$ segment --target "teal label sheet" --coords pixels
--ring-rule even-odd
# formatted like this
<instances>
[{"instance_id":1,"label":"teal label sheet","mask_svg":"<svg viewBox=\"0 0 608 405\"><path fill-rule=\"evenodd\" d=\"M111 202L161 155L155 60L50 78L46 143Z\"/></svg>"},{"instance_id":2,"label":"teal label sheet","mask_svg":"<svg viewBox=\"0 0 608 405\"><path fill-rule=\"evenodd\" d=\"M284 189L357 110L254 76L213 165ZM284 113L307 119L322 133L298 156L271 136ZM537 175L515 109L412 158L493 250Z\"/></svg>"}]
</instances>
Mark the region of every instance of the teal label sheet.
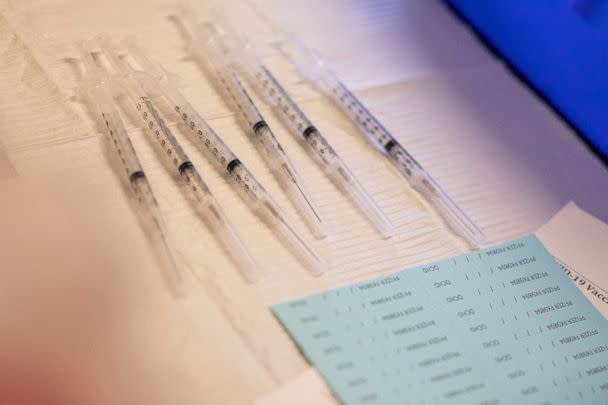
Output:
<instances>
[{"instance_id":1,"label":"teal label sheet","mask_svg":"<svg viewBox=\"0 0 608 405\"><path fill-rule=\"evenodd\" d=\"M608 323L568 278L535 236L529 236L490 248L399 272L389 276L329 291L272 307L274 312L308 359L320 372L339 400L347 404L583 404L608 403Z\"/></svg>"}]
</instances>

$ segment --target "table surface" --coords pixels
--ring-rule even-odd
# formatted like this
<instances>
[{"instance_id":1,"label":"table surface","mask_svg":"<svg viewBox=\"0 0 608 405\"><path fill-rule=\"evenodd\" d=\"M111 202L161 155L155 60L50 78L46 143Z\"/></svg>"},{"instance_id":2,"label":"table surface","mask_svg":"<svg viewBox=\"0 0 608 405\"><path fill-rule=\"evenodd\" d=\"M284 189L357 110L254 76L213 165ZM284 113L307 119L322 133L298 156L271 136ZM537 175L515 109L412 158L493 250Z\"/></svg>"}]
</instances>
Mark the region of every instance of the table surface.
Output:
<instances>
[{"instance_id":1,"label":"table surface","mask_svg":"<svg viewBox=\"0 0 608 405\"><path fill-rule=\"evenodd\" d=\"M0 4L0 142L0 171L16 173L18 180L51 177L86 183L90 201L111 214L118 229L134 237L128 249L145 258L147 270L135 273L139 289L137 305L143 312L136 332L138 341L164 368L163 381L174 403L248 404L300 374L308 365L268 309L271 304L343 284L385 274L466 251L466 246L449 233L430 208L359 135L355 127L323 96L308 86L272 46L277 25L288 27L320 52L343 80L484 230L492 243L533 232L569 200L608 222L608 171L553 112L489 53L440 1L421 0L368 2L353 0L253 0L229 3L233 17L259 47L261 56L353 170L397 227L393 240L383 240L326 177L267 104L253 96L306 181L329 229L326 240L314 240L214 87L213 82L187 55L183 36L170 17L172 2L144 0L3 0ZM314 279L249 210L221 175L204 158L177 122L169 122L186 150L264 268L265 277L255 285L246 283L181 193L175 178L167 172L155 148L146 140L135 121L125 120L129 131L195 286L186 300L173 300L160 278L153 255L113 163L95 114L74 98L79 82L75 43L104 33L118 39L134 34L151 55L179 78L179 88L273 195L302 233L332 262L328 274Z\"/></svg>"}]
</instances>

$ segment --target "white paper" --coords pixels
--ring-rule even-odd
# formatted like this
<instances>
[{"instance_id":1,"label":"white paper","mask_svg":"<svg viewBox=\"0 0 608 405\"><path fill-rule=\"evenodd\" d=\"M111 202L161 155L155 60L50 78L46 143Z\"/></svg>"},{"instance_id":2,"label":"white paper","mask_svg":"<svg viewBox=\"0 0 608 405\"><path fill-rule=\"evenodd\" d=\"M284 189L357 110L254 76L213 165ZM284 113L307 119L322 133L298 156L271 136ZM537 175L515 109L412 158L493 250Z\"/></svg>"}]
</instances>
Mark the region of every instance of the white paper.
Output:
<instances>
[{"instance_id":1,"label":"white paper","mask_svg":"<svg viewBox=\"0 0 608 405\"><path fill-rule=\"evenodd\" d=\"M546 224L538 230L537 234L545 246L555 257L578 287L604 316L608 319L608 225L579 208L576 204L571 202L563 208Z\"/></svg>"}]
</instances>

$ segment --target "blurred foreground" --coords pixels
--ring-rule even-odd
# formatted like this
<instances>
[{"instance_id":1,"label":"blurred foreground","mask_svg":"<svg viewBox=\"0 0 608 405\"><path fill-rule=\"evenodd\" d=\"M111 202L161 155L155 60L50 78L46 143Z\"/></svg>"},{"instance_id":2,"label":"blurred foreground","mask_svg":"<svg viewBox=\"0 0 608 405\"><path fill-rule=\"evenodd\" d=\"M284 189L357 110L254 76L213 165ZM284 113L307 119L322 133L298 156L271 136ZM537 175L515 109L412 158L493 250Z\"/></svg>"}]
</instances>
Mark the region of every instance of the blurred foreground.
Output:
<instances>
[{"instance_id":1,"label":"blurred foreground","mask_svg":"<svg viewBox=\"0 0 608 405\"><path fill-rule=\"evenodd\" d=\"M23 180L12 179L1 182L0 210L0 404L23 405L115 404L164 403L163 393L170 394L164 368L152 362L159 357L147 356L139 335L147 318L143 303L145 294L137 293L133 275L142 268L137 254L130 254L128 235L118 232L102 201L93 202L90 194L74 187L48 183L24 184Z\"/></svg>"}]
</instances>

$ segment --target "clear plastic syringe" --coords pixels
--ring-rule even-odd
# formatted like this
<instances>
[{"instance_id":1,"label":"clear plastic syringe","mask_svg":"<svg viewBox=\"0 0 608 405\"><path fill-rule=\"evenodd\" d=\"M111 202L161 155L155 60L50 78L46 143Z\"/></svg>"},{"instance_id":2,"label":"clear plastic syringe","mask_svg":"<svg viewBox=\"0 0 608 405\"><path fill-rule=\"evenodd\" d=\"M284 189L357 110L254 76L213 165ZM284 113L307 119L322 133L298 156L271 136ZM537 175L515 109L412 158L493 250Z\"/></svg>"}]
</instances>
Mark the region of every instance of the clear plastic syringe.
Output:
<instances>
[{"instance_id":1,"label":"clear plastic syringe","mask_svg":"<svg viewBox=\"0 0 608 405\"><path fill-rule=\"evenodd\" d=\"M245 74L249 80L266 99L278 112L290 129L292 133L306 144L308 150L330 178L353 200L356 206L363 212L384 238L392 237L394 231L393 227L384 213L327 141L281 85L273 74L262 62L246 39L239 36L226 22L222 20L221 24L215 22L218 32L225 38L224 45L236 54L232 59Z\"/></svg>"},{"instance_id":2,"label":"clear plastic syringe","mask_svg":"<svg viewBox=\"0 0 608 405\"><path fill-rule=\"evenodd\" d=\"M201 143L208 159L212 162L223 172L235 180L235 184L245 200L251 205L253 210L261 216L272 228L277 230L281 241L289 245L317 276L325 271L326 265L308 246L306 242L299 236L289 224L281 209L264 188L251 173L200 115L170 80L164 69L153 61L132 41L126 41L125 45L130 55L140 67L147 72L146 76L140 75L140 82L145 89L161 94L170 102L175 112L186 125L196 140Z\"/></svg>"},{"instance_id":3,"label":"clear plastic syringe","mask_svg":"<svg viewBox=\"0 0 608 405\"><path fill-rule=\"evenodd\" d=\"M209 189L169 128L165 125L164 121L146 93L134 77L129 65L118 57L114 46L106 39L100 39L100 46L115 72L117 79L131 101L135 106L142 119L147 130L158 143L173 165L191 196L192 200L200 214L218 237L237 265L244 277L249 281L256 281L260 275L259 266L238 235L234 227L228 219Z\"/></svg>"},{"instance_id":4,"label":"clear plastic syringe","mask_svg":"<svg viewBox=\"0 0 608 405\"><path fill-rule=\"evenodd\" d=\"M292 62L302 75L320 90L327 94L356 124L369 143L387 157L413 188L422 194L437 210L446 223L455 233L463 238L474 248L478 248L485 242L485 235L469 217L460 208L431 176L381 124L327 66L321 58L295 38L284 34L278 43L278 47Z\"/></svg>"},{"instance_id":5,"label":"clear plastic syringe","mask_svg":"<svg viewBox=\"0 0 608 405\"><path fill-rule=\"evenodd\" d=\"M298 208L310 229L317 238L322 238L326 235L323 223L304 183L279 142L250 97L247 91L237 76L223 47L220 39L212 24L197 25L192 13L183 10L180 17L190 35L192 53L204 67L208 62L215 72L226 97L247 125L268 166L290 198Z\"/></svg>"},{"instance_id":6,"label":"clear plastic syringe","mask_svg":"<svg viewBox=\"0 0 608 405\"><path fill-rule=\"evenodd\" d=\"M114 103L102 70L95 63L90 52L81 44L79 48L81 60L85 69L82 90L83 95L90 99L100 113L110 140L125 172L129 185L137 199L140 209L139 213L151 232L151 236L154 242L162 248L157 252L161 258L165 277L173 293L180 297L186 294L183 277L175 259L175 250L172 243L169 239L165 224L155 197L132 144L119 113Z\"/></svg>"}]
</instances>

